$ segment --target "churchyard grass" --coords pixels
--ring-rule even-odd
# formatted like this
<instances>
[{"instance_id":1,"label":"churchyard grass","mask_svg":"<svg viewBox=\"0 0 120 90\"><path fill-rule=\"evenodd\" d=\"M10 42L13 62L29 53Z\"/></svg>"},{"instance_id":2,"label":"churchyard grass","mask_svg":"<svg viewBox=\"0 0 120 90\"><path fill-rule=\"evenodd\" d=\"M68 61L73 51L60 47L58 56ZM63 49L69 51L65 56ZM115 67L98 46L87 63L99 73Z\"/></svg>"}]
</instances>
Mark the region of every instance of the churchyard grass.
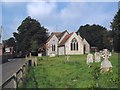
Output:
<instances>
[{"instance_id":1,"label":"churchyard grass","mask_svg":"<svg viewBox=\"0 0 120 90\"><path fill-rule=\"evenodd\" d=\"M74 55L70 56L69 61L68 63L65 59L65 56L63 56L49 57L47 61L47 57L41 57L43 58L38 57L38 66L33 67L31 70L31 71L28 76L28 80L26 86L24 87L29 88L92 88L96 87L103 88L118 88L118 54L116 53L112 53L112 55L109 59L111 62L113 66L112 70L110 72L104 73L100 73L100 69L99 71L100 65L102 63L93 63L91 67L88 67L86 63L86 59L87 55Z\"/></svg>"}]
</instances>

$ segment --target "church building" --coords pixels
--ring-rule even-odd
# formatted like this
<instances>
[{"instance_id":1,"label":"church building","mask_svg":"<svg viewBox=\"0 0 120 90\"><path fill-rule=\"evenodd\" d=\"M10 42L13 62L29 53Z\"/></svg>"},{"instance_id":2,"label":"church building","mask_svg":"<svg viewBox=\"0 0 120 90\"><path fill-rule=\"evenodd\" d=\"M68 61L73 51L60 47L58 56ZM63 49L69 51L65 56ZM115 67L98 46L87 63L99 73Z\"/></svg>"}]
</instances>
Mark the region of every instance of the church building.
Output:
<instances>
[{"instance_id":1,"label":"church building","mask_svg":"<svg viewBox=\"0 0 120 90\"><path fill-rule=\"evenodd\" d=\"M46 49L46 55L54 54L57 55L72 55L83 54L90 53L90 46L88 42L87 43L86 39L81 37L80 34L78 34L74 32L70 33L66 30L67 31L61 32L55 32L51 33L51 34L48 39L46 43L47 48Z\"/></svg>"}]
</instances>

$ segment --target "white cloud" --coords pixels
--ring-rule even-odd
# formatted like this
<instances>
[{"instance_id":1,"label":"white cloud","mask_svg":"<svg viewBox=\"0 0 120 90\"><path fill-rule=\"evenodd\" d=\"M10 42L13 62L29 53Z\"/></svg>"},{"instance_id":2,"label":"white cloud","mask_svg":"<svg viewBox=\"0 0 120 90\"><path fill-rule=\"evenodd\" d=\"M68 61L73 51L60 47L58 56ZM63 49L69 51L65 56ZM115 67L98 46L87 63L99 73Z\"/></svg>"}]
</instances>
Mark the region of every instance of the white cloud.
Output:
<instances>
[{"instance_id":1,"label":"white cloud","mask_svg":"<svg viewBox=\"0 0 120 90\"><path fill-rule=\"evenodd\" d=\"M50 16L54 11L56 7L56 4L54 3L49 3L44 1L39 3L33 2L28 4L27 7L27 11L28 15L29 15L33 17L42 18L50 17Z\"/></svg>"},{"instance_id":2,"label":"white cloud","mask_svg":"<svg viewBox=\"0 0 120 90\"><path fill-rule=\"evenodd\" d=\"M117 5L116 7L116 11L113 11L109 10L108 6L107 8L107 4L109 5L109 3L105 4L103 3L87 3L84 2L80 3L71 3L67 5L68 6L64 8L61 12L61 18L63 21L66 27L67 24L68 26L73 25L79 25L78 28L82 23L82 25L89 24L99 24L105 26L107 27L105 28L109 28L110 24L110 20L112 20L112 19L114 15L113 15L117 10ZM99 8L96 8L97 7Z\"/></svg>"},{"instance_id":3,"label":"white cloud","mask_svg":"<svg viewBox=\"0 0 120 90\"><path fill-rule=\"evenodd\" d=\"M99 24L107 27L108 29L110 24L110 19L113 18L111 14L115 13L113 12L115 11L110 11L110 10L105 12L105 9L106 11L108 7L106 5L108 4L96 3L85 3L87 2L75 3L71 2L67 3L65 7L62 7L61 11L56 9L58 8L58 4L54 2L49 2L42 1L44 2L34 3L28 3L27 8L27 13L33 17L37 18L43 26L48 26L49 31L55 31L56 29L56 25L60 27L58 27L58 31L59 31L67 29L70 31L74 31L78 29L80 25L89 24ZM97 8L98 7L100 8ZM107 23L109 24L106 24Z\"/></svg>"},{"instance_id":4,"label":"white cloud","mask_svg":"<svg viewBox=\"0 0 120 90\"><path fill-rule=\"evenodd\" d=\"M106 0L0 0L3 2L34 2L32 1L37 2L45 1L52 2L118 2L120 0L108 0L110 1Z\"/></svg>"}]
</instances>

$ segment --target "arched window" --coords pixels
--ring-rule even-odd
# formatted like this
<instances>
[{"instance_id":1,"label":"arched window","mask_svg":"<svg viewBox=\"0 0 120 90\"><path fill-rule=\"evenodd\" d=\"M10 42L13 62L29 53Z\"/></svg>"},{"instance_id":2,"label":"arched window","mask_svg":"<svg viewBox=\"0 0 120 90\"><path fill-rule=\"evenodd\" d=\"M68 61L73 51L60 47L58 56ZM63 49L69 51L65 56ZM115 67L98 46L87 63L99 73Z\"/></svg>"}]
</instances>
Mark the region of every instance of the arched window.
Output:
<instances>
[{"instance_id":1,"label":"arched window","mask_svg":"<svg viewBox=\"0 0 120 90\"><path fill-rule=\"evenodd\" d=\"M55 50L55 44L54 46L54 52Z\"/></svg>"},{"instance_id":2,"label":"arched window","mask_svg":"<svg viewBox=\"0 0 120 90\"><path fill-rule=\"evenodd\" d=\"M55 51L55 45L52 45L52 51Z\"/></svg>"},{"instance_id":3,"label":"arched window","mask_svg":"<svg viewBox=\"0 0 120 90\"><path fill-rule=\"evenodd\" d=\"M76 39L74 38L73 38L70 45L71 45L71 51L74 51L72 50L77 51L78 49L78 43Z\"/></svg>"}]
</instances>

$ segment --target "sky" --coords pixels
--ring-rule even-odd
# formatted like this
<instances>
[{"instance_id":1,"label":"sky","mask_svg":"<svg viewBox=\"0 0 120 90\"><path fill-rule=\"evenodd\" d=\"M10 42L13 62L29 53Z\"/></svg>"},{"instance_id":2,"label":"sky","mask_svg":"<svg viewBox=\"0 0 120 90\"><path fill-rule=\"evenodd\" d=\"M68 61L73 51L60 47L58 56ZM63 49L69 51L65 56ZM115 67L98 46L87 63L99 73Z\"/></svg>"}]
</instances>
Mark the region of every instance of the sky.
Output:
<instances>
[{"instance_id":1,"label":"sky","mask_svg":"<svg viewBox=\"0 0 120 90\"><path fill-rule=\"evenodd\" d=\"M27 16L31 16L31 18L33 18L39 21L41 25L47 28L50 33L58 31L58 32L62 31L67 30L70 32L76 32L82 24L83 25L90 24L90 25L94 24L98 24L103 26L107 28L108 29L110 29L110 21L111 23L113 19L118 10L118 2L112 2L114 1L108 2L89 2L84 0L80 1L77 0L76 2L71 0L72 1L63 1L65 0L59 1L61 0L57 1L54 0L50 1L51 0L47 1L34 0L27 2L29 1L16 0L20 2L16 2L15 0L12 0L8 2L8 0L5 0L0 3L1 10L0 11L0 17L3 17L1 18L0 19L0 25L2 25L3 29L3 36L2 34L3 40L4 40L9 38L13 36L13 32L17 32L17 29L18 27L21 23Z\"/></svg>"}]
</instances>

